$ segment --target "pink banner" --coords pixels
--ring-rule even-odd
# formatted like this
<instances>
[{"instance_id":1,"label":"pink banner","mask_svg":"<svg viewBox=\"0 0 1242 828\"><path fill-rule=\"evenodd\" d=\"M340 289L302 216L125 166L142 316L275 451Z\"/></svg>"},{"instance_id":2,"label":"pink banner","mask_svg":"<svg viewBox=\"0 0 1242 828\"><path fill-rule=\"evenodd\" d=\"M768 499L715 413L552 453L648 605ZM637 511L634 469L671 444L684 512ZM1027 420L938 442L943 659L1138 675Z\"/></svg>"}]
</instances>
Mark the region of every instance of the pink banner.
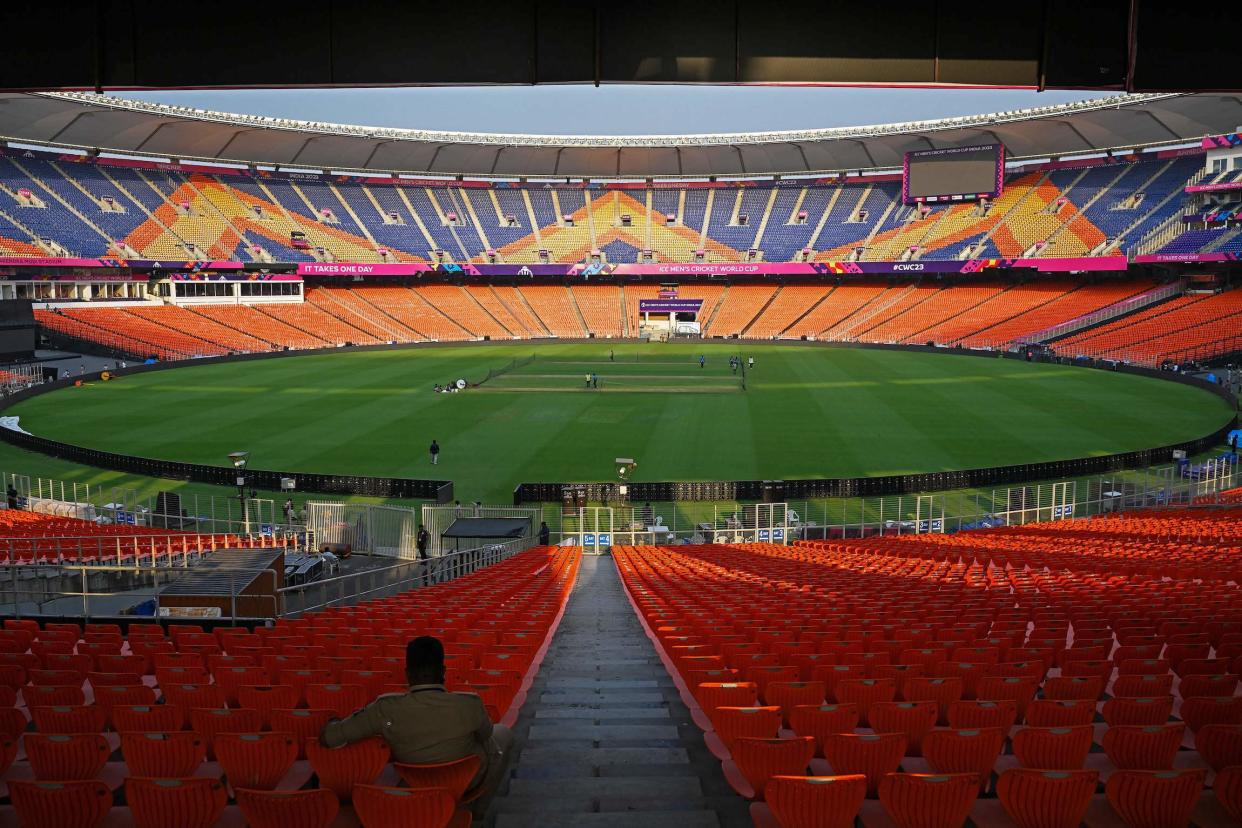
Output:
<instances>
[{"instance_id":1,"label":"pink banner","mask_svg":"<svg viewBox=\"0 0 1242 828\"><path fill-rule=\"evenodd\" d=\"M1140 255L1135 257L1135 263L1187 263L1236 261L1238 258L1237 254L1221 252L1213 253L1177 253Z\"/></svg>"},{"instance_id":2,"label":"pink banner","mask_svg":"<svg viewBox=\"0 0 1242 828\"><path fill-rule=\"evenodd\" d=\"M619 275L789 275L813 274L822 272L822 268L818 268L812 263L776 263L772 262L754 263L738 263L666 263L644 264L617 264L609 272Z\"/></svg>"},{"instance_id":3,"label":"pink banner","mask_svg":"<svg viewBox=\"0 0 1242 828\"><path fill-rule=\"evenodd\" d=\"M1223 191L1242 190L1242 181L1234 181L1200 185L1190 185L1185 188L1185 192L1190 193Z\"/></svg>"},{"instance_id":4,"label":"pink banner","mask_svg":"<svg viewBox=\"0 0 1242 828\"><path fill-rule=\"evenodd\" d=\"M327 262L298 263L297 272L298 276L331 276L336 275L357 276L394 276L415 275L436 270L433 266L423 263L366 264L361 263Z\"/></svg>"},{"instance_id":5,"label":"pink banner","mask_svg":"<svg viewBox=\"0 0 1242 828\"><path fill-rule=\"evenodd\" d=\"M1122 255L1112 256L1052 258L1022 258L1013 260L1012 267L1033 268L1041 272L1096 271L1126 271L1128 264L1127 256Z\"/></svg>"},{"instance_id":6,"label":"pink banner","mask_svg":"<svg viewBox=\"0 0 1242 828\"><path fill-rule=\"evenodd\" d=\"M646 275L691 276L700 275L737 276L741 275L776 276L816 275L829 273L856 274L970 273L990 269L1030 268L1043 272L1094 271L1125 271L1128 263L1124 255L1096 257L999 259L951 260L947 261L924 260L908 262L816 262L694 263L621 264L604 266L602 273L618 275ZM581 273L584 268L580 265L574 267L574 273Z\"/></svg>"},{"instance_id":7,"label":"pink banner","mask_svg":"<svg viewBox=\"0 0 1242 828\"><path fill-rule=\"evenodd\" d=\"M427 263L396 263L302 262L297 265L297 276L407 276L435 272L481 275L567 275L722 276L787 276L837 274L920 273L968 273L991 269L1031 268L1043 272L1092 271L1124 271L1127 266L1126 256L1098 257L949 260L945 261L923 260L908 262L754 262L575 265L449 265L439 268ZM239 271L244 267L241 262L218 261L169 261L0 256L0 266L35 268L124 268L170 270L197 272ZM1136 261L1190 261L1184 258L1159 259L1141 257ZM1206 262L1226 259L1201 259Z\"/></svg>"},{"instance_id":8,"label":"pink banner","mask_svg":"<svg viewBox=\"0 0 1242 828\"><path fill-rule=\"evenodd\" d=\"M50 267L113 267L122 266L120 260L111 259L107 260L78 258L38 257L0 256L0 265L11 266Z\"/></svg>"}]
</instances>

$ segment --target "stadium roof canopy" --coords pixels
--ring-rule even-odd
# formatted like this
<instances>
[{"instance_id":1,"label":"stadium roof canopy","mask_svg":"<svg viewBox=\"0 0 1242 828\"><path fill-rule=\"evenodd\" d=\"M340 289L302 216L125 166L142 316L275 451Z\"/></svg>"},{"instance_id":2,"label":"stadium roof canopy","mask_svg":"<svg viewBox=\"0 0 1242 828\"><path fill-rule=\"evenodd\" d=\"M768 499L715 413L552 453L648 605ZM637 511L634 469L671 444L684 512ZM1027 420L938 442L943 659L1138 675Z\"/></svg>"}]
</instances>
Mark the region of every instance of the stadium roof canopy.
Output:
<instances>
[{"instance_id":1,"label":"stadium roof canopy","mask_svg":"<svg viewBox=\"0 0 1242 828\"><path fill-rule=\"evenodd\" d=\"M898 124L781 132L664 136L556 136L442 132L328 124L213 112L79 93L0 93L0 137L12 142L42 144L129 155L305 169L509 178L519 177L628 178L797 175L897 168L905 151L1003 142L1011 158L1046 158L1196 142L1204 136L1234 131L1242 121L1242 93L1131 95L1035 109Z\"/></svg>"},{"instance_id":2,"label":"stadium roof canopy","mask_svg":"<svg viewBox=\"0 0 1242 828\"><path fill-rule=\"evenodd\" d=\"M8 34L0 58L0 89L16 91L127 89L575 83L632 83L965 85L1156 92L1242 90L1242 65L1236 58L1237 4L1228 2L1187 4L1164 0L1016 0L982 3L959 0L736 0L488 0L388 3L371 0L286 0L177 7L145 0L99 0L75 4L13 0L0 4L0 22Z\"/></svg>"}]
</instances>

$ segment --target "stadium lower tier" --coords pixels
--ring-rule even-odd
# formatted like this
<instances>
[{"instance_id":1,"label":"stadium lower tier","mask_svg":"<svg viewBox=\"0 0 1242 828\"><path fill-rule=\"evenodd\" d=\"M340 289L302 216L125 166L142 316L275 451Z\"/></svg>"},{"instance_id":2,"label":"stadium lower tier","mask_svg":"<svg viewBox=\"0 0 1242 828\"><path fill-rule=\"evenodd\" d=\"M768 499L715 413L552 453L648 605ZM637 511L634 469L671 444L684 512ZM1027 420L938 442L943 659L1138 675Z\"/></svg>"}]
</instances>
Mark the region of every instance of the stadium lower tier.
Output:
<instances>
[{"instance_id":1,"label":"stadium lower tier","mask_svg":"<svg viewBox=\"0 0 1242 828\"><path fill-rule=\"evenodd\" d=\"M1165 510L962 533L803 543L614 548L613 555L629 600L729 786L748 801L755 828L864 824L877 828L974 825L978 828L1234 827L1242 817L1242 511L1234 508ZM576 584L577 549L539 547L452 582L250 629L165 622L53 623L8 619L0 630L0 822L35 826L288 825L468 825L457 807L465 784L450 767L393 765L382 739L328 751L315 740L323 724L386 692L403 692L404 643L415 634L436 634L447 644L449 689L480 694L494 721L514 721ZM376 796L437 801L415 817L370 811ZM634 789L619 787L609 803L620 812L652 808ZM539 820L555 811L527 802L522 813ZM442 793L396 793L401 780ZM606 649L609 631L593 631Z\"/></svg>"},{"instance_id":2,"label":"stadium lower tier","mask_svg":"<svg viewBox=\"0 0 1242 828\"><path fill-rule=\"evenodd\" d=\"M730 786L749 801L756 828L851 824L960 826L969 818L977 826L1227 826L1242 818L1242 596L1239 592L1242 510L1168 511L937 536L778 545L643 547L612 550L629 595Z\"/></svg>"},{"instance_id":3,"label":"stadium lower tier","mask_svg":"<svg viewBox=\"0 0 1242 828\"><path fill-rule=\"evenodd\" d=\"M653 327L640 310L642 300L656 298L658 288L652 285L436 286L309 287L304 302L243 305L161 305L136 303L131 307L62 306L36 312L37 322L50 332L94 343L131 356L176 359L237 353L391 343L520 339L637 337L667 329ZM1118 280L1089 285L1064 279L1024 283L986 282L947 287L936 283L890 283L827 285L682 285L678 297L701 302L697 323L704 337L736 337L761 340L792 339L1004 349L1033 340L1052 327L1139 297L1154 286L1150 281ZM1242 291L1176 296L1067 337L1049 340L1059 354L1119 358L1139 364L1156 364L1168 358L1184 361L1236 349L1242 324Z\"/></svg>"},{"instance_id":4,"label":"stadium lower tier","mask_svg":"<svg viewBox=\"0 0 1242 828\"><path fill-rule=\"evenodd\" d=\"M410 638L434 634L446 644L448 690L479 694L493 721L512 723L574 583L580 557L576 549L538 547L459 579L390 597L312 613L255 629L219 627L210 633L193 624L130 621L125 632L115 623L46 623L8 618L0 632L0 770L0 823L42 826L138 825L147 828L251 824L256 825L366 825L469 826L470 816L457 808L478 764L464 767L393 765L382 738L332 750L320 746L316 738L329 718L342 718L384 692L406 692L405 651ZM437 789L423 811L378 813L363 806L364 798L404 796L397 786ZM265 791L308 791L297 797L267 796ZM340 808L345 823L331 823Z\"/></svg>"}]
</instances>

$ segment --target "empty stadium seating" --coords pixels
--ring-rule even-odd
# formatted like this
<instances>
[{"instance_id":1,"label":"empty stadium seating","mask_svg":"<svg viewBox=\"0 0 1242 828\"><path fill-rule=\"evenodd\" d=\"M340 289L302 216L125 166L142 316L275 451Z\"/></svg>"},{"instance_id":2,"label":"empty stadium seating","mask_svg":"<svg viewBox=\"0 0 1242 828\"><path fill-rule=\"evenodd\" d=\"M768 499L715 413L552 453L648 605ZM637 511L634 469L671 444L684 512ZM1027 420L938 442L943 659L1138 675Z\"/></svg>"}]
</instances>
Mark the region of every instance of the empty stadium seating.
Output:
<instances>
[{"instance_id":1,"label":"empty stadium seating","mask_svg":"<svg viewBox=\"0 0 1242 828\"><path fill-rule=\"evenodd\" d=\"M509 262L535 262L545 250L553 261L580 262L599 252L611 263L635 262L641 250L650 250L661 261L688 261L701 249L709 261L739 262L757 248L765 261L792 261L808 248L824 260L851 258L861 248L863 260L1087 255L1124 243L1129 247L1182 210L1181 190L1202 167L1201 156L1103 162L1074 169L1011 172L1005 193L985 211L973 203L937 206L924 213L901 202L899 183L885 178L671 186L615 185L603 188L520 186L382 184L270 173L205 174L141 164L83 159L73 162L35 155L0 160L0 247L15 255L47 255L49 243L70 255L98 257L123 249L151 259L230 259L246 261L428 261L441 252L454 261L485 262L490 249ZM1215 229L1185 233L1164 246L1164 252L1191 252L1238 241L1237 234ZM294 233L307 242L303 249L292 248Z\"/></svg>"},{"instance_id":2,"label":"empty stadium seating","mask_svg":"<svg viewBox=\"0 0 1242 828\"><path fill-rule=\"evenodd\" d=\"M863 797L877 798L896 825L959 825L968 813L975 825L1078 825L1090 810L1086 824L1184 825L1227 826L1236 796L1229 764L1242 758L1242 704L1237 677L1242 661L1239 589L1242 512L1192 509L1148 512L962 533L771 545L613 548L627 590L725 777L740 795L751 798L755 826L850 824L861 806L864 824L876 818ZM781 721L781 683L763 685L763 677L787 670L813 691ZM1128 672L1136 654L1154 657L1142 676ZM797 753L799 736L813 739L812 753ZM1146 689L1163 694L1151 699L1131 695Z\"/></svg>"},{"instance_id":3,"label":"empty stadium seating","mask_svg":"<svg viewBox=\"0 0 1242 828\"><path fill-rule=\"evenodd\" d=\"M316 612L256 629L220 627L211 632L187 623L131 622L125 632L117 624L59 624L7 619L0 634L5 661L0 687L9 691L3 722L8 761L2 773L11 804L0 805L0 820L38 826L115 824L145 826L239 824L329 825L339 809L352 824L388 824L384 819L440 820L399 823L444 826L464 797L461 776L422 766L391 767L387 748L380 739L333 751L320 747L315 738L329 715L344 715L383 692L403 692L405 643L416 634L435 634L445 641L449 657L448 689L480 693L493 720L516 717L546 641L573 584L580 554L576 549L538 547L456 580L390 597ZM28 513L0 510L9 536L41 522ZM407 802L403 775L434 800L433 815L424 803ZM194 671L201 683L179 685L171 669ZM503 658L505 681L478 669ZM55 533L81 529L75 523L56 518ZM328 681L298 685L302 672ZM129 672L112 674L122 659L133 660ZM108 683L114 674L127 685Z\"/></svg>"},{"instance_id":4,"label":"empty stadium seating","mask_svg":"<svg viewBox=\"0 0 1242 828\"><path fill-rule=\"evenodd\" d=\"M150 565L203 555L219 548L239 548L283 545L276 538L263 536L252 538L228 534L212 534L121 524L103 524L81 519L42 514L14 509L0 510L0 536L6 539L0 547L0 564L54 563L117 564L145 561Z\"/></svg>"},{"instance_id":5,"label":"empty stadium seating","mask_svg":"<svg viewBox=\"0 0 1242 828\"><path fill-rule=\"evenodd\" d=\"M49 330L137 356L180 359L229 353L331 347L345 343L364 344L553 337L635 337L643 334L640 301L657 298L658 286L589 284L524 286L386 285L362 284L352 287L308 287L305 302L174 305L137 303L124 307L61 306L58 310L36 310L37 320ZM1123 280L1086 285L1066 280L1041 280L1027 283L969 282L954 286L920 283L839 285L687 284L680 287L679 298L702 300L699 318L705 336L888 343L956 345L1003 349L1059 324L1114 305L1151 289L1151 282ZM1061 354L1115 358L1153 366L1165 359L1184 361L1236 348L1242 294L1235 290L1217 294L1197 293L1174 297L1051 342Z\"/></svg>"},{"instance_id":6,"label":"empty stadium seating","mask_svg":"<svg viewBox=\"0 0 1242 828\"><path fill-rule=\"evenodd\" d=\"M1239 335L1239 321L1242 317L1242 291L1235 290L1221 293L1197 293L1180 296L1083 332L1051 342L1059 352L1072 355L1083 354L1151 365L1166 361L1185 362L1234 348Z\"/></svg>"}]
</instances>

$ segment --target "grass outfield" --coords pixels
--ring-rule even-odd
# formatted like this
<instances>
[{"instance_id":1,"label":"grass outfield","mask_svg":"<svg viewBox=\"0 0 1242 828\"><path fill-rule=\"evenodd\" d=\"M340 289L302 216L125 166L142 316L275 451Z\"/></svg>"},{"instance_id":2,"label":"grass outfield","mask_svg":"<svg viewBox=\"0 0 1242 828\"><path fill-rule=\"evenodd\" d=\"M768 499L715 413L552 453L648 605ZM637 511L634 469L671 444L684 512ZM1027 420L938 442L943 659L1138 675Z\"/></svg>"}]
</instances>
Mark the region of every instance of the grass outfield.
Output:
<instances>
[{"instance_id":1,"label":"grass outfield","mask_svg":"<svg viewBox=\"0 0 1242 828\"><path fill-rule=\"evenodd\" d=\"M1140 449L1199 437L1223 425L1232 414L1228 405L1205 391L1152 379L1059 366L951 355L735 343L731 345L511 345L344 353L221 365L190 366L50 393L9 409L34 434L94 448L222 466L229 451L248 449L255 467L303 471L447 478L456 481L459 499L506 503L518 481L612 479L614 456L635 456L638 480L737 479L885 475L1052 460ZM431 385L462 377L472 381L536 353L536 359L500 375L502 382L535 382L543 390L490 393L485 386L456 394L433 394ZM703 386L732 386L728 355L756 358L745 390L702 391ZM654 393L672 376L680 387L699 385L698 393ZM443 446L440 465L432 469L425 450L432 437ZM600 391L582 388L585 363L600 375ZM644 386L631 392L605 390L634 381ZM707 355L707 367L698 368L698 354Z\"/></svg>"}]
</instances>

